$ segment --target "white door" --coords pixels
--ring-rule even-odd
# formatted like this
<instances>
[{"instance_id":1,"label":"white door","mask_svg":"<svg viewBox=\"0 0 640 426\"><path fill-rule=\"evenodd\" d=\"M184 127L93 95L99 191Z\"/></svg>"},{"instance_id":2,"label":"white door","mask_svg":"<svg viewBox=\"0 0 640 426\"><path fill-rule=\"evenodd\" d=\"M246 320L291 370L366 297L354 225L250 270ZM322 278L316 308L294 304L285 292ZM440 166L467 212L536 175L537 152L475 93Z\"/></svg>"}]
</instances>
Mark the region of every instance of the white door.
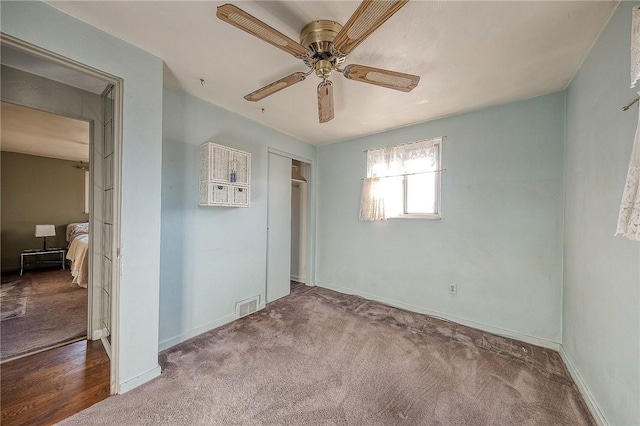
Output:
<instances>
[{"instance_id":1,"label":"white door","mask_svg":"<svg viewBox=\"0 0 640 426\"><path fill-rule=\"evenodd\" d=\"M267 271L266 302L268 303L290 294L290 269L291 219L291 159L274 153L268 153L268 210L267 233Z\"/></svg>"},{"instance_id":2,"label":"white door","mask_svg":"<svg viewBox=\"0 0 640 426\"><path fill-rule=\"evenodd\" d=\"M104 336L111 345L112 277L114 255L114 214L113 210L114 202L114 169L115 165L114 156L114 86L112 85L103 92L104 110L104 145L102 162L103 178L102 251L103 256L102 261L102 304L101 317Z\"/></svg>"}]
</instances>

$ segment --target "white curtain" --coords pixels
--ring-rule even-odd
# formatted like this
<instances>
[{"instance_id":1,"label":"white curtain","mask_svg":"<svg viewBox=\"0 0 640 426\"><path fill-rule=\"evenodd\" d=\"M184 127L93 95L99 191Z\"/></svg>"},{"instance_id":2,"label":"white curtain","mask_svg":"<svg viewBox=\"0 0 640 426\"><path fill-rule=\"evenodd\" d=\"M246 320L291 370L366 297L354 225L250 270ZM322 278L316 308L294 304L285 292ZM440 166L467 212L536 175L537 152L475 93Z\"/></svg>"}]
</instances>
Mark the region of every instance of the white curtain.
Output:
<instances>
[{"instance_id":1,"label":"white curtain","mask_svg":"<svg viewBox=\"0 0 640 426\"><path fill-rule=\"evenodd\" d=\"M360 220L368 221L385 220L389 216L388 211L392 204L388 198L397 196L396 191L388 189L395 187L393 180L407 174L424 172L428 170L435 171L436 161L436 155L435 144L441 142L441 138L433 138L405 144L367 150L367 178L363 179L360 213Z\"/></svg>"},{"instance_id":2,"label":"white curtain","mask_svg":"<svg viewBox=\"0 0 640 426\"><path fill-rule=\"evenodd\" d=\"M640 80L640 7L634 7L632 10L632 24L631 47L631 88L634 88L638 80Z\"/></svg>"},{"instance_id":3,"label":"white curtain","mask_svg":"<svg viewBox=\"0 0 640 426\"><path fill-rule=\"evenodd\" d=\"M365 221L373 221L386 220L384 204L384 200L381 189L381 178L365 178L363 181L361 202L360 211L360 220Z\"/></svg>"},{"instance_id":4,"label":"white curtain","mask_svg":"<svg viewBox=\"0 0 640 426\"><path fill-rule=\"evenodd\" d=\"M435 153L435 144L441 141L441 138L433 138L415 142L369 150L367 152L367 177L378 177L382 178L400 176L406 174L424 171L424 160L430 161L430 167L434 167L436 163Z\"/></svg>"},{"instance_id":5,"label":"white curtain","mask_svg":"<svg viewBox=\"0 0 640 426\"><path fill-rule=\"evenodd\" d=\"M632 240L640 241L640 124L636 132L630 163L620 209L619 214L616 235L620 234ZM639 125L640 123L640 115L639 117Z\"/></svg>"},{"instance_id":6,"label":"white curtain","mask_svg":"<svg viewBox=\"0 0 640 426\"><path fill-rule=\"evenodd\" d=\"M638 125L636 132L626 181L619 213L616 235L623 235L628 238L633 240L640 241L640 116L639 114ZM631 87L634 87L636 83L640 78L640 8L634 7L632 14L631 59Z\"/></svg>"}]
</instances>

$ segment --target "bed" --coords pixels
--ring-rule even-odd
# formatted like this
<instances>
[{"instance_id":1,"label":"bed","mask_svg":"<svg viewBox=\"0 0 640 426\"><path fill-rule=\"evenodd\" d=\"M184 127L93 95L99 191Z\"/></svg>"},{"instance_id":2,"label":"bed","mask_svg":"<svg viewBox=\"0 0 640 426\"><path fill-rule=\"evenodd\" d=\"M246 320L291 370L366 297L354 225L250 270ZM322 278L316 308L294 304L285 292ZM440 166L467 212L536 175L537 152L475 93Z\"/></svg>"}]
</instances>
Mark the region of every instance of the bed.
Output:
<instances>
[{"instance_id":1,"label":"bed","mask_svg":"<svg viewBox=\"0 0 640 426\"><path fill-rule=\"evenodd\" d=\"M89 223L72 223L67 225L66 234L66 239L69 244L68 247L66 258L71 261L70 271L73 278L73 282L78 284L80 287L87 288L88 284L88 267L89 261L88 257L89 249Z\"/></svg>"}]
</instances>

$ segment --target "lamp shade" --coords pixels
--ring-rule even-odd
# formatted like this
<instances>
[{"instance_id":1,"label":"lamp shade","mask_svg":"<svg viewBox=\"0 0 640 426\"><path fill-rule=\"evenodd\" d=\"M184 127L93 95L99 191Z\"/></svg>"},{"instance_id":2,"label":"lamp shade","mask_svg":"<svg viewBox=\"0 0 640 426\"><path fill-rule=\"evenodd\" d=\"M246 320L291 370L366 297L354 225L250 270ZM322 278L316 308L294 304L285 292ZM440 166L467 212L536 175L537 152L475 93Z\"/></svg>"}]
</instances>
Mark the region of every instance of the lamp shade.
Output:
<instances>
[{"instance_id":1,"label":"lamp shade","mask_svg":"<svg viewBox=\"0 0 640 426\"><path fill-rule=\"evenodd\" d=\"M35 237L47 237L54 236L56 235L55 230L55 226L51 224L46 224L42 225L36 225L35 228Z\"/></svg>"}]
</instances>

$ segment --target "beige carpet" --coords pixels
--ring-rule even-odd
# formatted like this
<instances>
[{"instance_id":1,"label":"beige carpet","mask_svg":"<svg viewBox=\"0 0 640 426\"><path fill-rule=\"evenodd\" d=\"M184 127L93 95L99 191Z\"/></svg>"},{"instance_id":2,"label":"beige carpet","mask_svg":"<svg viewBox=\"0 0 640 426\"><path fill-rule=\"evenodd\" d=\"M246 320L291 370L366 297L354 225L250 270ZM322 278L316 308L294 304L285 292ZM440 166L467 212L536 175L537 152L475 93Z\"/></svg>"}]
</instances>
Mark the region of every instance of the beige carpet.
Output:
<instances>
[{"instance_id":1,"label":"beige carpet","mask_svg":"<svg viewBox=\"0 0 640 426\"><path fill-rule=\"evenodd\" d=\"M2 361L50 347L86 336L87 316L87 290L73 283L69 270L27 272L21 277L17 274L3 275L0 287L0 310L2 314L0 341L0 357Z\"/></svg>"},{"instance_id":2,"label":"beige carpet","mask_svg":"<svg viewBox=\"0 0 640 426\"><path fill-rule=\"evenodd\" d=\"M319 288L296 287L291 295L272 303L262 311L197 337L161 353L160 359L162 376L128 393L109 398L62 422L66 425L261 425L590 425L594 424L557 353L453 324Z\"/></svg>"}]
</instances>

